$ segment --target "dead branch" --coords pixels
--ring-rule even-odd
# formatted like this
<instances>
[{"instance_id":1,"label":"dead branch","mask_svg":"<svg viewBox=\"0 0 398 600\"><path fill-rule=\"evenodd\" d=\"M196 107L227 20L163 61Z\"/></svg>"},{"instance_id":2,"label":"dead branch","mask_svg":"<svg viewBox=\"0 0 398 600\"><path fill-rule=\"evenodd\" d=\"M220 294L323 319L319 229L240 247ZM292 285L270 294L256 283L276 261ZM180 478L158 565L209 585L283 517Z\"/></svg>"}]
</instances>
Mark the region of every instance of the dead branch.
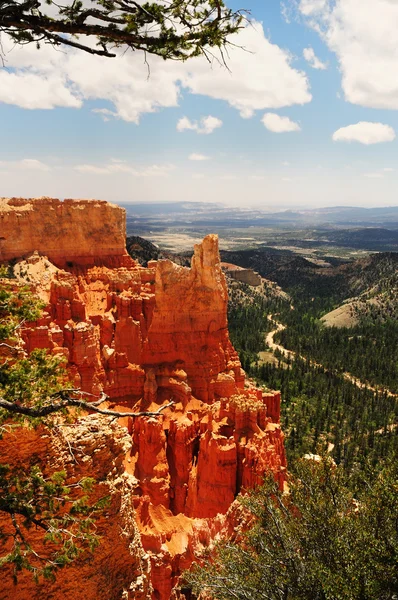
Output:
<instances>
[{"instance_id":1,"label":"dead branch","mask_svg":"<svg viewBox=\"0 0 398 600\"><path fill-rule=\"evenodd\" d=\"M161 415L162 411L174 405L174 401L172 400L155 411L128 412L124 412L108 409L98 408L109 397L103 393L97 401L91 403L85 401L80 398L75 398L69 395L70 392L84 395L78 390L63 390L54 395L54 399L59 397L60 401L54 401L42 406L24 406L17 403L9 402L0 396L0 409L4 409L13 414L17 414L27 416L33 418L42 418L64 410L70 407L76 407L88 411L118 418L128 417L137 418L142 416L157 417Z\"/></svg>"}]
</instances>

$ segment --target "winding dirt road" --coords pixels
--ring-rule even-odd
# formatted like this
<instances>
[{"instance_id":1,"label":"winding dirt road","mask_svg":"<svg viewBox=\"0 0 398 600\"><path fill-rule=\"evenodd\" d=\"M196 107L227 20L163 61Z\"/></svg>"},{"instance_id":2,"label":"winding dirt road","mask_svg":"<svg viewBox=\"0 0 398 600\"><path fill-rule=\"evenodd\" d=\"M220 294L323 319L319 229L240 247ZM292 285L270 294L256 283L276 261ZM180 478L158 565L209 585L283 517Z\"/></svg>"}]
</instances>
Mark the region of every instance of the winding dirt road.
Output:
<instances>
[{"instance_id":1,"label":"winding dirt road","mask_svg":"<svg viewBox=\"0 0 398 600\"><path fill-rule=\"evenodd\" d=\"M308 360L305 356L301 355L294 351L289 350L275 342L274 337L277 333L286 329L286 326L276 320L273 315L267 315L267 319L276 325L276 328L266 334L265 339L267 346L274 352L277 350L285 357L290 359L299 358L305 361ZM386 393L387 396L397 398L398 394L392 392L386 388L382 387L377 388L366 382L361 381L361 380L348 372L341 373L342 377L356 386L361 389L366 388L376 393ZM327 371L332 372L334 371L327 368L323 365L313 360L309 360L310 365L314 367L321 367Z\"/></svg>"},{"instance_id":2,"label":"winding dirt road","mask_svg":"<svg viewBox=\"0 0 398 600\"><path fill-rule=\"evenodd\" d=\"M277 333L286 329L286 326L283 325L275 320L272 315L267 315L268 320L276 324L277 328L273 330L266 334L265 341L268 347L273 351L278 350L283 356L291 358L295 358L296 354L294 351L291 351L278 344L275 344L274 337Z\"/></svg>"}]
</instances>

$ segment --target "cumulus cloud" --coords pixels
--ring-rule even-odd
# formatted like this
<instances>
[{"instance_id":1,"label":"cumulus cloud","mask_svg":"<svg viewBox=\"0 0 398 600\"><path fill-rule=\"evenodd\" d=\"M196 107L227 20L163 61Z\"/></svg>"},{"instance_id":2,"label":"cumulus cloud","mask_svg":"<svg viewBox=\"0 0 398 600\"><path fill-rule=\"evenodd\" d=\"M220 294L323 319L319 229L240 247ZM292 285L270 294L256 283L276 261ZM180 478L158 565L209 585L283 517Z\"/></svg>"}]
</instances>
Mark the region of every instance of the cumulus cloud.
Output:
<instances>
[{"instance_id":1,"label":"cumulus cloud","mask_svg":"<svg viewBox=\"0 0 398 600\"><path fill-rule=\"evenodd\" d=\"M191 153L188 158L189 160L194 161L205 161L210 159L210 157L199 153Z\"/></svg>"},{"instance_id":2,"label":"cumulus cloud","mask_svg":"<svg viewBox=\"0 0 398 600\"><path fill-rule=\"evenodd\" d=\"M262 121L265 127L270 131L276 133L292 132L296 131L300 131L301 129L299 124L289 119L288 117L279 115L274 113L267 113L263 115Z\"/></svg>"},{"instance_id":3,"label":"cumulus cloud","mask_svg":"<svg viewBox=\"0 0 398 600\"><path fill-rule=\"evenodd\" d=\"M112 104L112 110L100 107L94 110L104 119L115 117L138 124L141 115L169 107L176 107L183 91L223 100L240 111L242 116L249 117L257 110L277 108L310 102L311 97L307 75L291 65L292 58L288 52L268 40L260 23L253 22L230 39L237 47L231 46L228 59L228 69L216 62L211 68L204 57L197 57L187 63L165 62L157 57L150 57L151 72L149 76L141 53L120 53L117 58L107 60L70 49L59 53L47 45L39 51L31 45L16 47L10 52L11 47L4 47L7 57L7 70L0 70L0 102L17 105L23 108L38 109L49 109L61 106L79 109L86 100L103 100ZM242 48L250 52L250 56Z\"/></svg>"},{"instance_id":4,"label":"cumulus cloud","mask_svg":"<svg viewBox=\"0 0 398 600\"><path fill-rule=\"evenodd\" d=\"M44 172L50 170L50 167L46 164L36 159L26 158L28 159L24 159L17 161L0 161L0 168L5 169L30 170L40 171Z\"/></svg>"},{"instance_id":5,"label":"cumulus cloud","mask_svg":"<svg viewBox=\"0 0 398 600\"><path fill-rule=\"evenodd\" d=\"M227 101L230 105L239 110L242 117L247 118L252 117L255 111L269 108L273 109L298 104L304 104L310 102L312 97L309 91L309 83L305 73L291 67L292 58L289 53L268 40L260 23L253 22L230 40L238 46L230 48L228 62L229 71L220 65L209 69L205 61L187 64L190 71L184 79L184 84L192 93L204 95L217 99ZM247 52L251 53L249 58Z\"/></svg>"},{"instance_id":6,"label":"cumulus cloud","mask_svg":"<svg viewBox=\"0 0 398 600\"><path fill-rule=\"evenodd\" d=\"M342 75L342 87L346 100L354 104L378 109L398 109L398 3L394 0L336 0L325 2L314 0L301 0L299 10L309 24L317 31L328 46L337 55Z\"/></svg>"},{"instance_id":7,"label":"cumulus cloud","mask_svg":"<svg viewBox=\"0 0 398 600\"><path fill-rule=\"evenodd\" d=\"M322 62L315 54L315 53L312 47L308 47L303 50L303 55L305 59L310 65L313 68L319 70L326 70L327 68L327 64Z\"/></svg>"},{"instance_id":8,"label":"cumulus cloud","mask_svg":"<svg viewBox=\"0 0 398 600\"><path fill-rule=\"evenodd\" d=\"M201 118L200 122L196 121L192 122L187 117L183 117L178 121L177 126L177 131L182 132L188 130L194 131L199 134L210 134L216 129L221 127L223 123L219 118L210 115L205 117Z\"/></svg>"},{"instance_id":9,"label":"cumulus cloud","mask_svg":"<svg viewBox=\"0 0 398 600\"><path fill-rule=\"evenodd\" d=\"M396 136L394 129L391 126L380 123L366 122L358 122L358 123L343 127L334 132L332 138L334 141L357 142L368 145L385 142L390 142L394 140Z\"/></svg>"},{"instance_id":10,"label":"cumulus cloud","mask_svg":"<svg viewBox=\"0 0 398 600\"><path fill-rule=\"evenodd\" d=\"M81 108L82 102L78 95L76 95L67 87L65 77L54 73L48 78L43 74L37 74L30 72L10 72L0 67L0 101L9 104L13 104L25 109L49 109L60 106L74 108Z\"/></svg>"}]
</instances>

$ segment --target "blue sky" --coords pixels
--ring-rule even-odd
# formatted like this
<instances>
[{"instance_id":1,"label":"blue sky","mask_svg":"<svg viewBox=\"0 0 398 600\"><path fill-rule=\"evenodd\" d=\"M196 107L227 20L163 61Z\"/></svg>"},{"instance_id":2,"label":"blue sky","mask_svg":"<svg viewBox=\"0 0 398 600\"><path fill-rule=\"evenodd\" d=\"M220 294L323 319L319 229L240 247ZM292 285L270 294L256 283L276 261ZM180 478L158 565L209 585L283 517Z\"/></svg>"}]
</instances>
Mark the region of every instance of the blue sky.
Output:
<instances>
[{"instance_id":1,"label":"blue sky","mask_svg":"<svg viewBox=\"0 0 398 600\"><path fill-rule=\"evenodd\" d=\"M57 52L48 46L39 51L33 47L13 48L5 43L7 67L0 70L0 196L88 197L124 202L192 200L221 202L242 208L256 206L274 210L289 208L339 205L378 206L397 205L398 159L398 3L386 0L248 0L244 7L251 10L251 24L233 41L251 51L232 49L228 63L230 72L216 64L211 68L202 58L180 65L151 58L151 75L148 79L143 57L136 53L113 59L99 59L75 51ZM231 8L242 8L242 3L229 0Z\"/></svg>"}]
</instances>

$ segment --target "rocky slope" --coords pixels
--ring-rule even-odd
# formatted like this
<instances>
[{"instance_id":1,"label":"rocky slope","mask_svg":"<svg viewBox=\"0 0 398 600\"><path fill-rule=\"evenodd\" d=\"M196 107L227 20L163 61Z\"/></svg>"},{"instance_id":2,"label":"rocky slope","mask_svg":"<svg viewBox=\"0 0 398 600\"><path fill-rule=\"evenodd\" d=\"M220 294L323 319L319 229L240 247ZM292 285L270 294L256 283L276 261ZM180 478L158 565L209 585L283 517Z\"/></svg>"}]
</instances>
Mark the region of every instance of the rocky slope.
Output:
<instances>
[{"instance_id":1,"label":"rocky slope","mask_svg":"<svg viewBox=\"0 0 398 600\"><path fill-rule=\"evenodd\" d=\"M50 429L44 427L34 430L25 428L11 429L3 435L0 445L0 462L28 468L33 456L45 475L49 476L55 471L66 471L69 483L74 483L85 477L94 477L97 481L90 499L95 501L106 496L110 498L110 503L96 524L96 532L102 541L92 556L84 552L72 568L58 570L56 582L45 580L38 585L34 584L30 572L23 571L18 574L18 584L14 584L12 575L13 567L8 565L2 567L0 600L40 600L44 598L71 600L82 598L89 600L106 600L129 597L138 600L148 600L151 592L149 557L143 549L137 525L133 517L134 511L133 505L135 480L124 471L124 456L130 446L130 437L126 429L102 416L93 415L80 418L72 426L61 422ZM29 531L29 541L40 556L46 556L46 547L43 543L43 531L34 527ZM10 550L12 538L3 538L0 543L0 557ZM9 524L9 517L0 512L0 525L2 532L7 532Z\"/></svg>"},{"instance_id":2,"label":"rocky slope","mask_svg":"<svg viewBox=\"0 0 398 600\"><path fill-rule=\"evenodd\" d=\"M118 235L124 226L124 211L104 203L81 201L64 205L57 200L26 201L13 199L2 203L3 222L16 223L19 217L10 215L25 206L23 233L16 244L6 233L2 246L3 258L17 258L17 253L26 258L17 262L15 272L20 281L25 281L46 301L47 307L41 321L24 328L23 336L28 352L37 347L67 357L69 370L76 386L92 394L107 393L110 402L120 409L151 410L173 402L158 418L142 417L124 422L131 436L131 444L124 456L125 473L132 485L131 496L132 505L131 520L137 522L143 547L149 556L153 599L166 600L172 597L181 571L221 533L232 534L239 521L239 509L234 500L238 493L261 482L264 472L271 469L283 486L285 466L283 438L279 423L280 395L276 392L265 393L246 380L237 355L229 339L227 324L227 288L220 264L217 236L209 235L195 249L190 268L179 266L168 260L150 261L145 269L128 257ZM25 233L36 227L45 204L46 237L38 239L39 232ZM49 238L61 222L65 237L56 244ZM82 249L75 244L68 251L68 237L82 242ZM134 593L125 591L123 598L138 598ZM94 220L93 214L105 216L109 221ZM98 251L96 246L92 239L101 239ZM87 224L91 221L94 228L89 234ZM102 229L103 222L108 224L108 234ZM55 592L52 598L65 598ZM47 247L47 258L40 256Z\"/></svg>"},{"instance_id":3,"label":"rocky slope","mask_svg":"<svg viewBox=\"0 0 398 600\"><path fill-rule=\"evenodd\" d=\"M365 319L375 323L382 323L388 320L397 320L398 288L398 253L379 253L340 268L346 277L347 292L350 296L346 302L333 311L325 315L322 319L326 326L351 327L356 325Z\"/></svg>"}]
</instances>

